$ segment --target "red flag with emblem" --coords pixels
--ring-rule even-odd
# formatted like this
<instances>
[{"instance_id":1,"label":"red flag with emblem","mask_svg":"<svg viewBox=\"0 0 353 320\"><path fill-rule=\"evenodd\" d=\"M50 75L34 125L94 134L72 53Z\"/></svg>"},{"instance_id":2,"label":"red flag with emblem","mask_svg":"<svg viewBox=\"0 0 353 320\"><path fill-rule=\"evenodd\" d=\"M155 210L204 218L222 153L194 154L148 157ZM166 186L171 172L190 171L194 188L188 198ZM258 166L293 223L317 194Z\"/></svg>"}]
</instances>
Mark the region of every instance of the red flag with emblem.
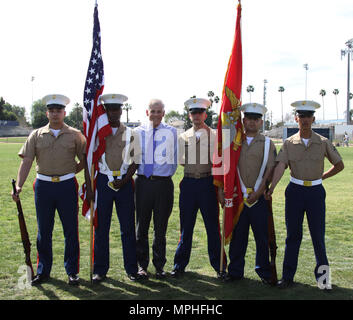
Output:
<instances>
[{"instance_id":1,"label":"red flag with emblem","mask_svg":"<svg viewBox=\"0 0 353 320\"><path fill-rule=\"evenodd\" d=\"M243 207L243 198L237 168L243 137L243 128L240 109L241 103L242 71L242 53L241 30L241 5L240 0L237 9L237 16L234 42L226 73L222 97L222 102L217 129L217 152L214 160L213 171L215 185L224 188L225 202L225 208L223 224L223 234L226 245L231 240L232 232L238 220ZM221 161L216 160L221 158Z\"/></svg>"}]
</instances>

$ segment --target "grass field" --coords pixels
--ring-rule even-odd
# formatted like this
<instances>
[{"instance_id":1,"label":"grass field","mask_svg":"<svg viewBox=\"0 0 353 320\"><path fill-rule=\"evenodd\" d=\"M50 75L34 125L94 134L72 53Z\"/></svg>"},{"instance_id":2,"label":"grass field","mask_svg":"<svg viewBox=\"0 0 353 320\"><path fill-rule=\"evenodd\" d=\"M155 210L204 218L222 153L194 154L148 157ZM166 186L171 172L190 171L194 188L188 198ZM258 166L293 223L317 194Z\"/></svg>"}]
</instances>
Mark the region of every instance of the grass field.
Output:
<instances>
[{"instance_id":1,"label":"grass field","mask_svg":"<svg viewBox=\"0 0 353 320\"><path fill-rule=\"evenodd\" d=\"M113 215L110 238L111 264L107 282L92 287L89 281L89 224L81 215L79 219L80 243L80 269L81 285L77 288L68 286L63 263L64 240L61 224L57 214L53 237L54 261L50 281L40 286L22 290L19 284L23 275L20 269L24 264L24 257L17 217L16 204L10 199L11 179L16 177L20 160L17 155L22 143L0 143L0 277L0 299L14 300L27 299L51 300L62 299L72 300L77 299L186 299L190 300L207 299L297 299L303 300L314 299L353 299L353 221L351 184L353 180L353 148L338 148L345 164L345 170L335 177L324 182L327 194L326 237L327 252L331 267L333 290L329 294L317 288L313 272L315 265L315 258L306 220L304 224L304 233L295 280L296 284L292 289L283 291L277 288L264 286L254 271L255 247L252 232L250 236L246 259L245 279L237 283L223 283L217 280L208 260L206 234L200 213L195 228L191 260L184 277L177 280L168 277L164 280L155 280L154 275L154 268L150 265L151 276L149 281L134 283L127 279L123 266L119 224L116 214ZM286 233L284 219L284 190L289 180L288 169L275 191L273 205L277 242L277 267L279 278L281 275ZM21 194L22 203L32 246L32 262L36 263L36 236L37 230L32 185L35 175L34 165ZM166 271L171 271L174 253L179 239L179 211L178 206L179 184L183 171L179 168L174 178L175 190L174 209L169 223L167 237L167 258ZM83 182L82 172L78 177L79 183ZM150 239L153 231L151 226Z\"/></svg>"}]
</instances>

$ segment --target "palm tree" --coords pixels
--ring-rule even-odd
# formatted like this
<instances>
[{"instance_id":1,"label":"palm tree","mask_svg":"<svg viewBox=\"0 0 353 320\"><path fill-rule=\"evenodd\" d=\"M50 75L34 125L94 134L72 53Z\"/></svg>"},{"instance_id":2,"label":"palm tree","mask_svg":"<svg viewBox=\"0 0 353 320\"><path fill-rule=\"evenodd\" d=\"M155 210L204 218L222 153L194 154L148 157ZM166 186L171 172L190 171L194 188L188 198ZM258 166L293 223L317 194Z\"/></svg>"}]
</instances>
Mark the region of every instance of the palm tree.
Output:
<instances>
[{"instance_id":1,"label":"palm tree","mask_svg":"<svg viewBox=\"0 0 353 320\"><path fill-rule=\"evenodd\" d=\"M207 94L211 103L210 107L206 110L207 116L206 120L205 122L208 126L213 127L214 117L215 115L216 117L216 113L211 109L214 103L218 104L217 103L221 100L220 99L217 95L216 97L213 91L208 91L208 93ZM218 124L218 121L217 122Z\"/></svg>"},{"instance_id":2,"label":"palm tree","mask_svg":"<svg viewBox=\"0 0 353 320\"><path fill-rule=\"evenodd\" d=\"M125 103L122 109L126 111L127 115L127 119L126 123L129 123L128 113L130 109L131 110L132 109L132 105L128 103Z\"/></svg>"},{"instance_id":3,"label":"palm tree","mask_svg":"<svg viewBox=\"0 0 353 320\"><path fill-rule=\"evenodd\" d=\"M282 118L282 124L284 124L283 109L283 96L282 96L284 91L285 91L284 87L282 86L280 86L278 90L280 92L281 96L281 102Z\"/></svg>"},{"instance_id":4,"label":"palm tree","mask_svg":"<svg viewBox=\"0 0 353 320\"><path fill-rule=\"evenodd\" d=\"M248 89L246 89L250 96L250 104L251 102L251 93L254 92L254 87L251 85L250 85L246 88Z\"/></svg>"},{"instance_id":5,"label":"palm tree","mask_svg":"<svg viewBox=\"0 0 353 320\"><path fill-rule=\"evenodd\" d=\"M211 97L210 98L214 96L214 92L212 91L208 91L207 95L209 96L207 97Z\"/></svg>"},{"instance_id":6,"label":"palm tree","mask_svg":"<svg viewBox=\"0 0 353 320\"><path fill-rule=\"evenodd\" d=\"M218 98L220 97L216 96L214 98L214 92L212 91L208 91L208 93L207 94L211 103L210 109L215 101L215 103L218 103L220 99Z\"/></svg>"},{"instance_id":7,"label":"palm tree","mask_svg":"<svg viewBox=\"0 0 353 320\"><path fill-rule=\"evenodd\" d=\"M323 112L323 120L325 120L324 105L324 97L326 94L326 90L322 89L321 89L319 94L322 96L322 100Z\"/></svg>"},{"instance_id":8,"label":"palm tree","mask_svg":"<svg viewBox=\"0 0 353 320\"><path fill-rule=\"evenodd\" d=\"M338 93L339 95L339 90L338 89L334 89L333 92L334 96L335 94L336 106L336 111L337 121L338 119L338 110L337 97Z\"/></svg>"}]
</instances>

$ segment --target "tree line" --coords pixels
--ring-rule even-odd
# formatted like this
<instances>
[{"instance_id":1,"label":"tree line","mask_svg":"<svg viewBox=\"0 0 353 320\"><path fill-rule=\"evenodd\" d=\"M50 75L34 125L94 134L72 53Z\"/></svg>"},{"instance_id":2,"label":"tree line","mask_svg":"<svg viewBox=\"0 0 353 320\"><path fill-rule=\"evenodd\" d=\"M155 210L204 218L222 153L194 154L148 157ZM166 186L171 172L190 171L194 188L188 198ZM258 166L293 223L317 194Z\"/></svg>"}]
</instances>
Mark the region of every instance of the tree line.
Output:
<instances>
[{"instance_id":1,"label":"tree line","mask_svg":"<svg viewBox=\"0 0 353 320\"><path fill-rule=\"evenodd\" d=\"M35 129L46 125L48 121L46 114L47 109L46 106L41 99L34 101L32 107L30 116L31 116L29 123L26 119L25 112L25 108L13 105L5 101L3 97L0 97L0 120L11 121L18 121L21 126L31 126ZM82 131L83 125L82 107L79 103L75 103L73 108L70 112L65 118L65 123Z\"/></svg>"},{"instance_id":2,"label":"tree line","mask_svg":"<svg viewBox=\"0 0 353 320\"><path fill-rule=\"evenodd\" d=\"M47 109L46 106L41 99L34 102L32 106L31 115L32 126L34 129L39 128L46 125L48 121L46 114ZM75 103L72 110L66 116L64 120L65 123L70 126L78 129L82 131L83 129L83 111L82 107L79 103Z\"/></svg>"},{"instance_id":3,"label":"tree line","mask_svg":"<svg viewBox=\"0 0 353 320\"><path fill-rule=\"evenodd\" d=\"M34 101L32 106L30 124L26 119L24 107L13 105L5 101L3 97L0 97L0 120L11 121L18 121L21 126L31 126L35 129L46 125L48 121L46 114L47 108L41 99ZM82 131L83 129L82 124L83 120L82 105L78 103L75 103L73 108L65 118L65 123ZM219 97L215 95L213 91L208 91L207 95L212 105L206 110L207 118L205 122L208 126L215 128L218 122L218 114L212 110L212 106L220 101ZM185 106L182 113L174 110L168 112L165 116L165 121L170 124L175 121L180 120L184 122L184 128L187 129L191 127L191 122L189 118L187 106L186 108ZM285 120L289 120L283 115L283 101L282 96L285 89L282 85L278 90L281 94L282 120L277 126L283 125ZM123 109L126 113L126 119L129 123L128 113L133 107L129 104L125 104ZM246 89L249 94L250 102L251 100L251 95L254 91L254 86L249 85ZM332 93L335 95L336 101L337 119L338 117L337 95L339 94L339 89L334 89ZM326 94L326 90L322 89L319 94L322 96L322 106L324 110L324 97ZM266 120L266 130L270 129L272 125L271 121ZM350 113L352 119L353 116L353 111L351 108ZM353 99L353 94L350 92L350 99ZM196 98L195 95L189 98Z\"/></svg>"},{"instance_id":4,"label":"tree line","mask_svg":"<svg viewBox=\"0 0 353 320\"><path fill-rule=\"evenodd\" d=\"M25 112L25 108L14 105L12 105L9 103L5 101L3 97L0 97L0 120L7 121L17 121L22 125L26 125Z\"/></svg>"},{"instance_id":5,"label":"tree line","mask_svg":"<svg viewBox=\"0 0 353 320\"><path fill-rule=\"evenodd\" d=\"M30 122L27 121L25 115L25 108L13 105L7 102L1 97L0 100L0 120L17 121L23 126L31 126L35 129L46 125L48 121L46 114L47 109L46 106L41 99L34 101L32 107L30 115ZM70 113L66 115L64 122L68 125L83 131L83 112L82 105L78 103L75 103ZM170 123L176 120L180 120L184 121L184 126L186 130L192 126L188 115L188 111L187 107L184 107L183 113L173 110L169 112L165 115L165 122ZM211 102L211 106L207 109L207 118L205 122L209 127L216 127L218 122L218 116L212 109L212 105L219 102L219 97L215 95L213 91L208 91L208 97ZM123 109L126 113L126 121L129 122L128 112L133 108L130 104L124 104ZM196 98L196 96L192 96L191 98Z\"/></svg>"},{"instance_id":6,"label":"tree line","mask_svg":"<svg viewBox=\"0 0 353 320\"><path fill-rule=\"evenodd\" d=\"M277 123L276 127L280 127L284 125L286 118L283 113L283 93L286 89L282 86L279 86L278 91L280 93L281 101L281 122ZM325 108L324 97L325 97L327 93L325 89L321 89L319 93L319 94L322 98L322 100L323 120L325 120ZM333 89L332 93L335 97L336 107L336 115L337 121L339 118L338 102L337 97L339 93L339 89ZM248 85L250 86L247 86L246 90L249 94L250 104L251 102L251 95L254 91L255 89L253 85ZM266 122L266 130L268 130L273 126L272 121L267 124ZM353 113L353 109L350 109L350 118L352 121ZM349 96L350 101L353 97L353 95L351 92ZM293 115L294 113L296 111L293 111Z\"/></svg>"}]
</instances>

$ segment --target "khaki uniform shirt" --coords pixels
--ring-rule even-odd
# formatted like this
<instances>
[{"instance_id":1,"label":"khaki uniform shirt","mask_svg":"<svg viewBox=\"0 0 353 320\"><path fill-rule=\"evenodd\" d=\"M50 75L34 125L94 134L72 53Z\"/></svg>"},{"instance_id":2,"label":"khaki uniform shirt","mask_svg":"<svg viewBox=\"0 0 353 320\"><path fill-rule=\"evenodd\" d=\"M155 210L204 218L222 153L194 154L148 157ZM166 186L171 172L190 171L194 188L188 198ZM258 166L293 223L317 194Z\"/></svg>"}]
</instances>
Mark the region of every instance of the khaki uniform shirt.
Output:
<instances>
[{"instance_id":1,"label":"khaki uniform shirt","mask_svg":"<svg viewBox=\"0 0 353 320\"><path fill-rule=\"evenodd\" d=\"M180 135L178 140L179 148L179 163L185 164L184 169L184 173L200 174L211 173L212 167L212 161L214 148L214 144L216 136L215 132L208 127L205 129L201 129L197 132L202 132L200 138L197 138L194 128L191 128L185 132Z\"/></svg>"},{"instance_id":2,"label":"khaki uniform shirt","mask_svg":"<svg viewBox=\"0 0 353 320\"><path fill-rule=\"evenodd\" d=\"M56 138L50 129L49 124L41 128L34 130L30 135L18 154L21 157L28 157L33 161L35 158L37 163L36 170L39 174L51 176L58 175L63 175L76 172L76 155L80 161L83 159L86 152L86 140L80 131L65 124L63 126L58 136Z\"/></svg>"},{"instance_id":3,"label":"khaki uniform shirt","mask_svg":"<svg viewBox=\"0 0 353 320\"><path fill-rule=\"evenodd\" d=\"M126 141L126 126L121 123L116 133L110 135L105 138L106 144L105 155L106 162L108 166L111 171L116 171L120 170L124 160L126 149L125 151ZM133 132L131 132L129 151L130 152L129 163L131 164L133 159L132 158L134 154L133 142L134 138L133 136Z\"/></svg>"},{"instance_id":4,"label":"khaki uniform shirt","mask_svg":"<svg viewBox=\"0 0 353 320\"><path fill-rule=\"evenodd\" d=\"M275 161L281 162L290 167L290 172L291 176L297 179L311 181L321 179L324 171L324 158L327 157L330 162L334 165L343 160L342 159L337 150L328 139L312 131L312 135L306 147L300 136L299 132L285 140L285 141Z\"/></svg>"},{"instance_id":5,"label":"khaki uniform shirt","mask_svg":"<svg viewBox=\"0 0 353 320\"><path fill-rule=\"evenodd\" d=\"M262 166L264 155L265 140L265 136L259 133L253 138L253 139L249 146L247 142L246 138L242 144L240 156L239 158L238 167L242 181L247 188L254 188L255 184L260 172ZM270 147L266 169L275 167L276 149L274 144L271 139L270 143Z\"/></svg>"}]
</instances>

